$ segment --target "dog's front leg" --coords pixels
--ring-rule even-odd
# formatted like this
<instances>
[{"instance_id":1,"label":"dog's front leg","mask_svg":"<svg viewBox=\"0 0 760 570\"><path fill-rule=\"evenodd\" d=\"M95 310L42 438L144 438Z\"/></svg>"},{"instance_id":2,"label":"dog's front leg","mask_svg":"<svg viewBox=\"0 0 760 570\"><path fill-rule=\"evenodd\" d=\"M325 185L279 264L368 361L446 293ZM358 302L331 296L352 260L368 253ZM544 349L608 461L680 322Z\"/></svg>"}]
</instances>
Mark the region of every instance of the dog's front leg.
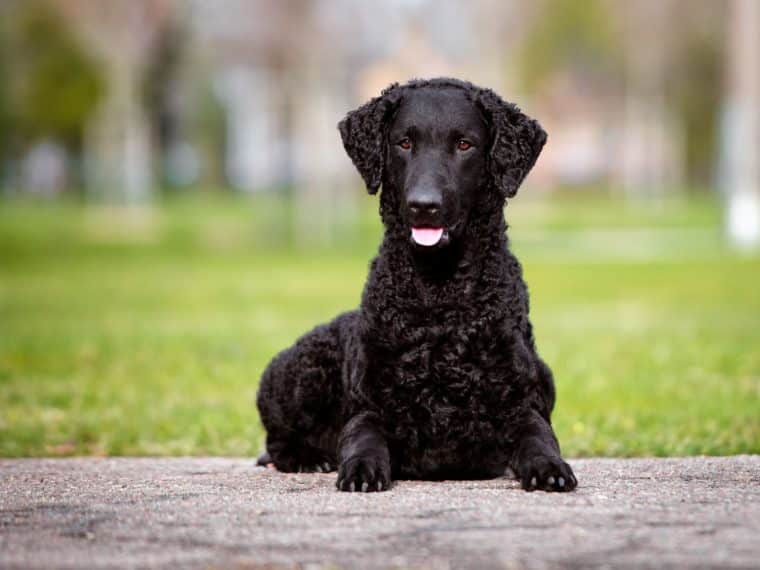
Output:
<instances>
[{"instance_id":1,"label":"dog's front leg","mask_svg":"<svg viewBox=\"0 0 760 570\"><path fill-rule=\"evenodd\" d=\"M337 484L337 488L342 491L350 491L373 492L387 490L390 486L391 474L389 451L386 439L382 433L377 415L372 412L361 412L349 420L342 431L339 442L339 466Z\"/></svg>"},{"instance_id":2,"label":"dog's front leg","mask_svg":"<svg viewBox=\"0 0 760 570\"><path fill-rule=\"evenodd\" d=\"M542 416L535 411L531 411L531 415L519 435L517 446L510 466L520 480L523 488L529 491L539 489L547 491L572 491L577 485L577 481L570 466L561 458L559 444L551 426Z\"/></svg>"}]
</instances>

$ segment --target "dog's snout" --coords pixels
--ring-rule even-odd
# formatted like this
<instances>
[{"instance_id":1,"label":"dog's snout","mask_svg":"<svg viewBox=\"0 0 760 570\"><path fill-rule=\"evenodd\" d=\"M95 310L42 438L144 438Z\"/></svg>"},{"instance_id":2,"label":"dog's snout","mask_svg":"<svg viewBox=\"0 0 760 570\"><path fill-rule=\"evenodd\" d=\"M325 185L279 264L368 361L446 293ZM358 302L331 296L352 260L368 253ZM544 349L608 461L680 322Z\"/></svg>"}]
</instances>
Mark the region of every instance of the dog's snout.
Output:
<instances>
[{"instance_id":1,"label":"dog's snout","mask_svg":"<svg viewBox=\"0 0 760 570\"><path fill-rule=\"evenodd\" d=\"M438 213L441 208L441 194L436 189L429 187L419 187L412 190L407 197L407 204L412 214L429 214L433 215Z\"/></svg>"}]
</instances>

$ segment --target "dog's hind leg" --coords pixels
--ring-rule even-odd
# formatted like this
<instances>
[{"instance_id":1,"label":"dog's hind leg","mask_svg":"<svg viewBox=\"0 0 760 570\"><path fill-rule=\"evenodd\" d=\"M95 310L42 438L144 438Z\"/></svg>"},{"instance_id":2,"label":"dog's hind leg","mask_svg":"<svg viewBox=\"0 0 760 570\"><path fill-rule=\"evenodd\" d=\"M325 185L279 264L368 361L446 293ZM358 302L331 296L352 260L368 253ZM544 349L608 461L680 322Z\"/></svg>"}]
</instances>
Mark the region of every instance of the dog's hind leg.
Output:
<instances>
[{"instance_id":1,"label":"dog's hind leg","mask_svg":"<svg viewBox=\"0 0 760 570\"><path fill-rule=\"evenodd\" d=\"M293 439L277 439L267 435L267 451L261 456L268 460L265 465L273 464L279 471L288 472L330 472L336 470L336 463L335 454L328 450L316 447L305 441Z\"/></svg>"},{"instance_id":2,"label":"dog's hind leg","mask_svg":"<svg viewBox=\"0 0 760 570\"><path fill-rule=\"evenodd\" d=\"M341 426L342 398L341 365L343 354L341 347L339 330L340 322L319 327L298 340L295 345L279 354L271 363L262 376L257 402L262 421L267 431L266 452L261 459L273 464L279 470L287 472L327 472L337 469L337 441Z\"/></svg>"}]
</instances>

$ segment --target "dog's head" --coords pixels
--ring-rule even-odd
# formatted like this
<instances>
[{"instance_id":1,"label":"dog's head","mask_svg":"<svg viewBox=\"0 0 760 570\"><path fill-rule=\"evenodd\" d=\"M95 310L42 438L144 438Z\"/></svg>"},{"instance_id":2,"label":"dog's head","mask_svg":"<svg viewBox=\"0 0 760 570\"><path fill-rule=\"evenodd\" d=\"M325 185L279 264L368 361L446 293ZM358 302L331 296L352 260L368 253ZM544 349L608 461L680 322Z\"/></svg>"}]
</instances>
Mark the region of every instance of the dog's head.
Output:
<instances>
[{"instance_id":1,"label":"dog's head","mask_svg":"<svg viewBox=\"0 0 760 570\"><path fill-rule=\"evenodd\" d=\"M436 79L425 81L412 81L402 86L394 84L384 90L382 94L347 115L339 125L344 147L365 182L369 193L374 194L383 185L383 196L394 211L394 220L400 223L416 248L423 250L441 249L458 238L464 231L471 209L477 204L490 204L502 208L506 197L512 197L535 162L546 140L546 134L539 124L522 113L515 105L505 102L491 90L479 88L469 83L451 79Z\"/></svg>"}]
</instances>

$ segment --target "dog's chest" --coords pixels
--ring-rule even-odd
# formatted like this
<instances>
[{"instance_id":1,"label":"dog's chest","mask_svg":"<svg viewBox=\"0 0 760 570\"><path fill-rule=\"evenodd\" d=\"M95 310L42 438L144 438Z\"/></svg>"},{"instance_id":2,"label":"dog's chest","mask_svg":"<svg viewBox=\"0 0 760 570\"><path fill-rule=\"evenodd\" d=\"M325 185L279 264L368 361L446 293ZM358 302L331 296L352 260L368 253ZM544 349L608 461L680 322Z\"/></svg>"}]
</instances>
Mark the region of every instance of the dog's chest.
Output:
<instances>
[{"instance_id":1,"label":"dog's chest","mask_svg":"<svg viewBox=\"0 0 760 570\"><path fill-rule=\"evenodd\" d=\"M506 419L503 412L513 393L511 357L508 346L495 329L482 321L458 326L435 327L408 331L417 340L394 354L377 352L371 364L373 398L381 405L388 429L409 446L425 449L427 453L446 453L468 443L491 440L498 436Z\"/></svg>"}]
</instances>

